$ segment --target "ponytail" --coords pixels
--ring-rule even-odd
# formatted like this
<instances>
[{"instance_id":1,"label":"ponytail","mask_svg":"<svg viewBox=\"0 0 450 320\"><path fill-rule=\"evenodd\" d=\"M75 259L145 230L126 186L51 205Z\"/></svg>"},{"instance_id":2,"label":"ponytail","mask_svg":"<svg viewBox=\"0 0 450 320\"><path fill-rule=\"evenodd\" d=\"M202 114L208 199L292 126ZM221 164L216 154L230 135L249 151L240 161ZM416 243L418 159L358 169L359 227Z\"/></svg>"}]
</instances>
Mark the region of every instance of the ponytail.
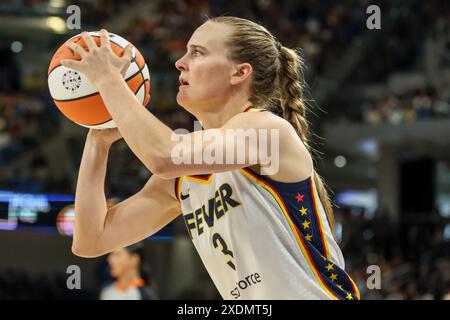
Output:
<instances>
[{"instance_id":1,"label":"ponytail","mask_svg":"<svg viewBox=\"0 0 450 320\"><path fill-rule=\"evenodd\" d=\"M294 50L284 47L277 41L276 46L279 52L280 66L278 74L280 105L282 117L292 124L298 135L308 150L312 152L309 142L309 124L306 118L306 105L303 97L304 81L300 73L303 65L303 60ZM334 217L332 205L328 192L327 187L318 173L314 169L314 182L317 189L320 200L324 208L331 231L334 236Z\"/></svg>"},{"instance_id":2,"label":"ponytail","mask_svg":"<svg viewBox=\"0 0 450 320\"><path fill-rule=\"evenodd\" d=\"M300 73L303 62L299 55L294 51L281 45L266 28L254 22L241 18L226 16L209 19L214 23L223 23L231 27L233 31L228 37L227 43L228 51L228 56L231 60L239 63L248 61L253 67L253 79L250 90L250 100L254 106L269 108L281 104L281 107L271 111L281 115L285 119L292 124L302 141L310 152L314 152L309 145L309 136L308 123L306 119L306 107L303 92L304 83L303 77ZM320 176L314 171L314 181L317 188L320 200L326 213L331 230L335 229L332 206L327 189ZM279 88L273 85L279 79Z\"/></svg>"}]
</instances>

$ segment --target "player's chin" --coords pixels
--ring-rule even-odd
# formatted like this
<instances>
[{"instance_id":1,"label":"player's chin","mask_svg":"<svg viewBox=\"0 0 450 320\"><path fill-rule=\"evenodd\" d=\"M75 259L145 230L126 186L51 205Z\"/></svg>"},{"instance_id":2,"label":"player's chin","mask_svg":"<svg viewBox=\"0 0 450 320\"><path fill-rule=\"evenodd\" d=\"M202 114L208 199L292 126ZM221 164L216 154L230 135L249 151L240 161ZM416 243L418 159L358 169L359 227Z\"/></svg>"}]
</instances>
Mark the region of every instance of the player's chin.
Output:
<instances>
[{"instance_id":1,"label":"player's chin","mask_svg":"<svg viewBox=\"0 0 450 320\"><path fill-rule=\"evenodd\" d=\"M185 90L180 90L177 94L176 98L177 104L187 111L188 112L192 114L194 114L198 107L201 101L201 99L200 101L196 95L194 99L194 97L192 94L188 94Z\"/></svg>"},{"instance_id":2,"label":"player's chin","mask_svg":"<svg viewBox=\"0 0 450 320\"><path fill-rule=\"evenodd\" d=\"M189 105L189 99L186 93L181 91L178 91L176 98L177 103L181 106L185 108Z\"/></svg>"}]
</instances>

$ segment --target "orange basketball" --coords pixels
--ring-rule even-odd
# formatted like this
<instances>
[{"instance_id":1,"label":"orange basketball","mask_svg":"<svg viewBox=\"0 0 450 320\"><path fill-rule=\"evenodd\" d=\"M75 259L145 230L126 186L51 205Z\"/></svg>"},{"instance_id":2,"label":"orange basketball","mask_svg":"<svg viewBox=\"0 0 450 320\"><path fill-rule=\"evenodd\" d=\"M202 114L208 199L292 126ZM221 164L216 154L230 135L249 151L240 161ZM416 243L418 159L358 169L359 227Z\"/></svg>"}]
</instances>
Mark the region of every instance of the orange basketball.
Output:
<instances>
[{"instance_id":1,"label":"orange basketball","mask_svg":"<svg viewBox=\"0 0 450 320\"><path fill-rule=\"evenodd\" d=\"M105 106L99 92L81 72L62 66L60 61L66 59L73 59L80 60L80 56L74 53L65 43L57 50L52 59L48 71L48 84L50 93L56 105L59 109L67 118L80 125L88 128L103 129L116 127L116 126ZM124 76L128 86L136 96L144 107L149 103L150 77L148 68L141 53L133 46L132 61ZM125 47L130 43L127 40L115 34L109 33L111 49L119 56L123 55ZM87 48L80 34L67 40L77 43L87 50ZM95 42L100 46L100 39L99 32L89 32Z\"/></svg>"}]
</instances>

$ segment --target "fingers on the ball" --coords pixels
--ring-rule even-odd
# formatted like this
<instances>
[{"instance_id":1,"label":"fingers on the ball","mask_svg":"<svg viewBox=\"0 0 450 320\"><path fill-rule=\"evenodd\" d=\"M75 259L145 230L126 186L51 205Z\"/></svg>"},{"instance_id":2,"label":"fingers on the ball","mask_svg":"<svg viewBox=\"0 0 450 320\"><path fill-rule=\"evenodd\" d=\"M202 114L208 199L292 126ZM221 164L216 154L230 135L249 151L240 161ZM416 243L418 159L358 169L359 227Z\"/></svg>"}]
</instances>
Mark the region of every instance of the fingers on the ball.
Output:
<instances>
[{"instance_id":1,"label":"fingers on the ball","mask_svg":"<svg viewBox=\"0 0 450 320\"><path fill-rule=\"evenodd\" d=\"M67 44L72 51L77 54L82 58L84 58L85 57L87 53L79 44L72 42L69 41Z\"/></svg>"},{"instance_id":2,"label":"fingers on the ball","mask_svg":"<svg viewBox=\"0 0 450 320\"><path fill-rule=\"evenodd\" d=\"M94 41L90 34L88 32L84 32L80 35L82 35L82 37L89 49L90 50L92 50L96 48L97 46Z\"/></svg>"},{"instance_id":3,"label":"fingers on the ball","mask_svg":"<svg viewBox=\"0 0 450 320\"><path fill-rule=\"evenodd\" d=\"M110 47L110 44L109 37L108 33L106 29L102 29L99 34L100 34L101 44L101 46Z\"/></svg>"},{"instance_id":4,"label":"fingers on the ball","mask_svg":"<svg viewBox=\"0 0 450 320\"><path fill-rule=\"evenodd\" d=\"M64 59L65 60L61 60L61 65L68 68L75 69L79 70L80 68L81 63L80 61Z\"/></svg>"},{"instance_id":5,"label":"fingers on the ball","mask_svg":"<svg viewBox=\"0 0 450 320\"><path fill-rule=\"evenodd\" d=\"M130 44L128 44L124 50L123 56L122 57L128 61L131 61L133 53L133 46Z\"/></svg>"}]
</instances>

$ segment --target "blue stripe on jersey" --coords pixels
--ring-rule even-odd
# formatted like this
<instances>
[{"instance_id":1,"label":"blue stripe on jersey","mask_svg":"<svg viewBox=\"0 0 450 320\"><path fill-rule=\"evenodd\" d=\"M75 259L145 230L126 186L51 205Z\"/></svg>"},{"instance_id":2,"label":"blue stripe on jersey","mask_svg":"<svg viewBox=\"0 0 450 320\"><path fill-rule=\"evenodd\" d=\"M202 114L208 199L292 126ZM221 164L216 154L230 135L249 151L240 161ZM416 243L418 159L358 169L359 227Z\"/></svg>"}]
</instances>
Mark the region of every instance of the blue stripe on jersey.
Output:
<instances>
[{"instance_id":1,"label":"blue stripe on jersey","mask_svg":"<svg viewBox=\"0 0 450 320\"><path fill-rule=\"evenodd\" d=\"M263 181L274 189L279 195L284 203L291 218L301 236L301 240L305 246L317 272L320 276L324 283L331 292L341 299L359 299L359 293L346 272L330 261L325 249L326 247L323 226L321 226L317 205L313 200L320 201L314 198L312 187L313 182L311 177L303 181L291 183L284 183L273 180L266 176L261 175L246 167L245 171ZM327 223L327 221L322 221L322 223Z\"/></svg>"}]
</instances>

